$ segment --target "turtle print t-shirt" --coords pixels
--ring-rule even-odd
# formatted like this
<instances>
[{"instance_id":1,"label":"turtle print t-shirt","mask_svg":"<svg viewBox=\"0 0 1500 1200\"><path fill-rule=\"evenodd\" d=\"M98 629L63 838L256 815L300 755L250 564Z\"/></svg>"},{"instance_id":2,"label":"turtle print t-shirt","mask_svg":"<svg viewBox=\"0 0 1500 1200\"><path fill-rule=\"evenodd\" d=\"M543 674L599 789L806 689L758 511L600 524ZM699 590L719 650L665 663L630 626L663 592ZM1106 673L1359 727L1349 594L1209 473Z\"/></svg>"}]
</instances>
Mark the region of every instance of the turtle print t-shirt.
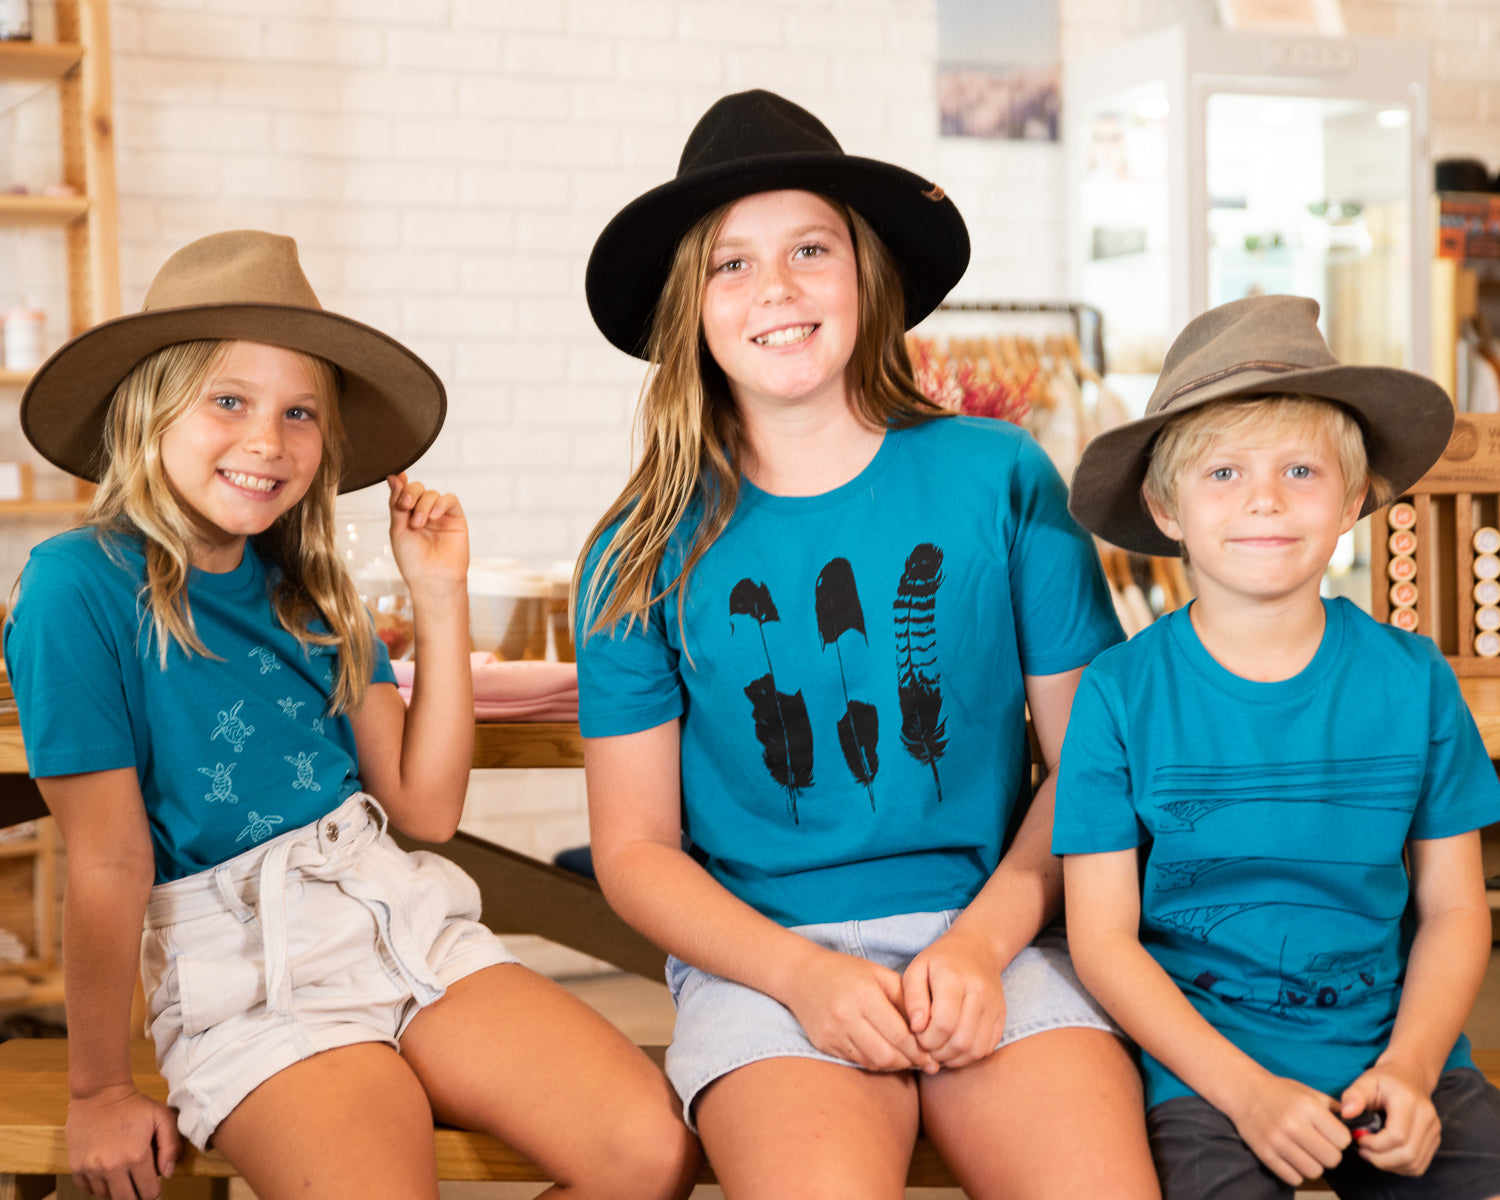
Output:
<instances>
[{"instance_id":1,"label":"turtle print t-shirt","mask_svg":"<svg viewBox=\"0 0 1500 1200\"><path fill-rule=\"evenodd\" d=\"M159 884L210 868L272 837L313 822L360 788L355 744L348 717L326 713L338 668L337 647L303 646L276 621L271 608L266 565L248 543L240 566L225 574L191 571L187 594L198 636L215 657L188 656L172 642L164 672L144 604L138 601L146 571L139 541L113 535L105 546L94 529L76 529L47 540L32 550L4 638L5 655L22 722L30 771L34 778L135 767L148 816ZM373 682L395 682L386 650L377 638Z\"/></svg>"},{"instance_id":2,"label":"turtle print t-shirt","mask_svg":"<svg viewBox=\"0 0 1500 1200\"><path fill-rule=\"evenodd\" d=\"M784 926L964 907L997 867L1025 781L1025 677L1070 672L1122 637L1091 541L1068 516L1063 482L1031 435L1006 422L954 416L887 433L873 460L851 481L820 496L773 496L743 481L734 517L691 574L680 627L676 596L653 607L649 622L578 637L580 716L585 737L629 734L681 718L681 797L689 849L729 891ZM681 537L669 549L652 587L660 595L684 561ZM690 512L679 532L689 535L697 522ZM597 545L584 581L597 569Z\"/></svg>"}]
</instances>

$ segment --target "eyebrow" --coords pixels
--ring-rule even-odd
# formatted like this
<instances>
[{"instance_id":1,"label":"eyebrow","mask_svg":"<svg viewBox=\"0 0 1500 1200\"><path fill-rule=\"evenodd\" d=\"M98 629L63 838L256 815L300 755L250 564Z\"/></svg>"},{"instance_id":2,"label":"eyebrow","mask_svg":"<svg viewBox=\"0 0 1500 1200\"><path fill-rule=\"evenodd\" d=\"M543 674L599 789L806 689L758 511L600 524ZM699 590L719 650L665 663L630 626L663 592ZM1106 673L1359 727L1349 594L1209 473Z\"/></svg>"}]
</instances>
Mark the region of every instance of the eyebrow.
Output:
<instances>
[{"instance_id":1,"label":"eyebrow","mask_svg":"<svg viewBox=\"0 0 1500 1200\"><path fill-rule=\"evenodd\" d=\"M815 233L830 234L836 236L841 232L839 228L833 225L821 222L817 222L797 227L789 231L789 240L795 240ZM721 237L712 244L714 249L744 244L754 239L746 237Z\"/></svg>"}]
</instances>

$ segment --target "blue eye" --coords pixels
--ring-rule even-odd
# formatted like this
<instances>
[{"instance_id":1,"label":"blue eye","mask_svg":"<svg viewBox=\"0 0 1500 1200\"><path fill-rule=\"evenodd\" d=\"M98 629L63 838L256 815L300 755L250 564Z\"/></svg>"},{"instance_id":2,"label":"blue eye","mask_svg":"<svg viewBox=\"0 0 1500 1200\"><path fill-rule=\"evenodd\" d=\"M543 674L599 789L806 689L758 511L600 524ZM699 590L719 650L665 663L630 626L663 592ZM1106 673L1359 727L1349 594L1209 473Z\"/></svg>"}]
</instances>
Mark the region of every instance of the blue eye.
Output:
<instances>
[{"instance_id":1,"label":"blue eye","mask_svg":"<svg viewBox=\"0 0 1500 1200\"><path fill-rule=\"evenodd\" d=\"M217 407L225 411L231 411L243 405L243 401L239 397L229 394L215 396L211 402Z\"/></svg>"},{"instance_id":2,"label":"blue eye","mask_svg":"<svg viewBox=\"0 0 1500 1200\"><path fill-rule=\"evenodd\" d=\"M1292 478L1302 480L1311 478L1313 473L1311 468L1305 465L1297 465L1288 469L1288 473Z\"/></svg>"},{"instance_id":3,"label":"blue eye","mask_svg":"<svg viewBox=\"0 0 1500 1200\"><path fill-rule=\"evenodd\" d=\"M287 414L289 418L298 421L316 421L316 412L308 407L297 406L288 410Z\"/></svg>"},{"instance_id":4,"label":"blue eye","mask_svg":"<svg viewBox=\"0 0 1500 1200\"><path fill-rule=\"evenodd\" d=\"M1216 481L1222 482L1226 482L1233 478L1234 472L1233 468L1225 467L1214 468L1210 473L1210 478Z\"/></svg>"}]
</instances>

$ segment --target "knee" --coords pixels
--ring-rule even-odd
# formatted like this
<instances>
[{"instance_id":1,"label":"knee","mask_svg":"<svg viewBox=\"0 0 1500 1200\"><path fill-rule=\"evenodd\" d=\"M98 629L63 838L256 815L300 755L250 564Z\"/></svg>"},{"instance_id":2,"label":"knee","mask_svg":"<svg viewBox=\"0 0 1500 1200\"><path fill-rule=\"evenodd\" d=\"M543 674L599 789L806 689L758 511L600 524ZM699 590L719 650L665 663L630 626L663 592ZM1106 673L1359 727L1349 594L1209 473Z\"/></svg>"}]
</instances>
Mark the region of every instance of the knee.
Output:
<instances>
[{"instance_id":1,"label":"knee","mask_svg":"<svg viewBox=\"0 0 1500 1200\"><path fill-rule=\"evenodd\" d=\"M621 1117L614 1125L596 1160L601 1165L599 1196L623 1200L680 1200L690 1194L694 1186L701 1158L700 1142L674 1113L653 1107L649 1110L642 1109Z\"/></svg>"}]
</instances>

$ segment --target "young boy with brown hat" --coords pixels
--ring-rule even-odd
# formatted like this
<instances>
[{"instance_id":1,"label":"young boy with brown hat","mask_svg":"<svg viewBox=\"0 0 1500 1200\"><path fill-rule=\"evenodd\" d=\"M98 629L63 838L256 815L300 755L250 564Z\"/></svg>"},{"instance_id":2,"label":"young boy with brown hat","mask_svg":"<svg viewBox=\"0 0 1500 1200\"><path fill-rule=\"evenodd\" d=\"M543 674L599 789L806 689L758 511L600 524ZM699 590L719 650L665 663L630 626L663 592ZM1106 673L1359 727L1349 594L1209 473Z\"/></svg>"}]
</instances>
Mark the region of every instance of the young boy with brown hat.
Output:
<instances>
[{"instance_id":1,"label":"young boy with brown hat","mask_svg":"<svg viewBox=\"0 0 1500 1200\"><path fill-rule=\"evenodd\" d=\"M1069 508L1083 525L1113 544L1154 555L1182 553L1192 566L1197 600L1093 660L1077 693L1061 760L1053 849L1064 856L1070 946L1083 982L1141 1047L1151 1145L1167 1200L1290 1196L1297 1183L1325 1174L1340 1196L1476 1199L1500 1195L1500 1096L1474 1068L1462 1030L1488 962L1490 931L1477 830L1500 818L1500 785L1449 667L1430 640L1379 624L1345 600L1322 598L1319 584L1338 538L1361 516L1412 485L1440 455L1453 425L1452 403L1435 383L1410 371L1338 364L1318 332L1315 301L1263 295L1226 304L1191 321L1172 346L1144 417L1094 439L1078 465Z\"/></svg>"}]
</instances>

